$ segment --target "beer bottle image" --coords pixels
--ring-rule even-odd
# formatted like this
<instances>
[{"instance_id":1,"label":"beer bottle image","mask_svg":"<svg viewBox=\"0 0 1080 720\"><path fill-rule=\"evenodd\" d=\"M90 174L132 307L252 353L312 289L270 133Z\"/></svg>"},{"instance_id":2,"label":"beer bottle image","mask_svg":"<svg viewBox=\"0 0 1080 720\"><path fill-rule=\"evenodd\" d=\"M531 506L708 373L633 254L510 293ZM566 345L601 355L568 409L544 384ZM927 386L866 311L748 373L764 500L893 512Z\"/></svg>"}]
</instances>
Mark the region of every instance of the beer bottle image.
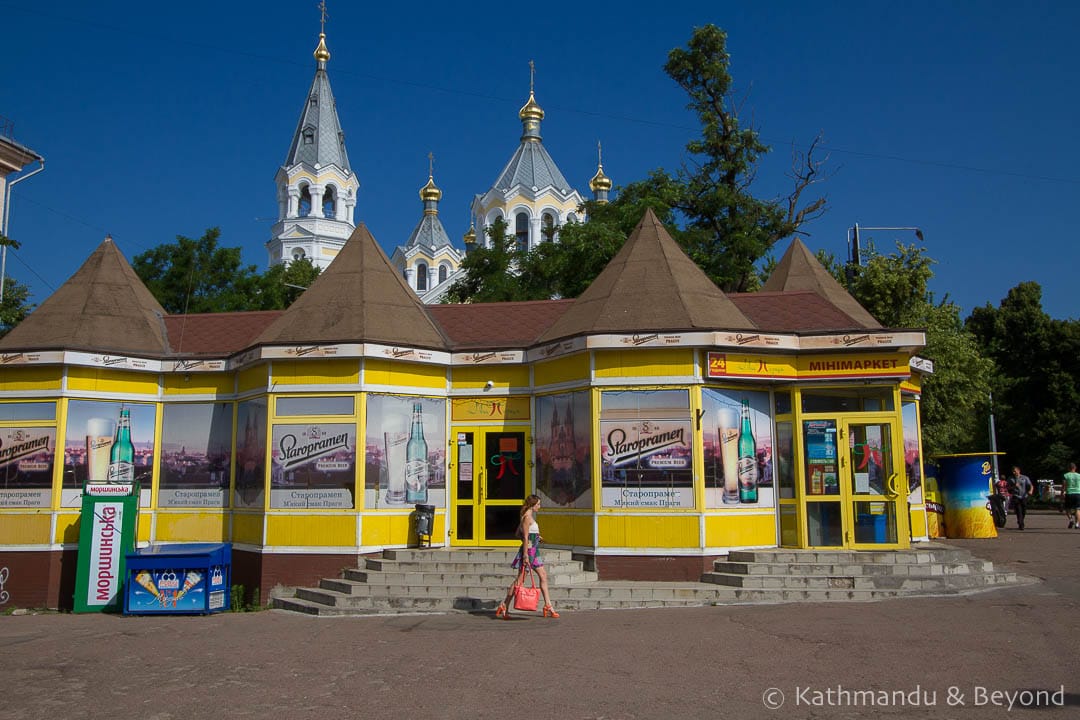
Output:
<instances>
[{"instance_id":1,"label":"beer bottle image","mask_svg":"<svg viewBox=\"0 0 1080 720\"><path fill-rule=\"evenodd\" d=\"M110 454L110 458L107 479L108 483L132 484L134 480L134 447L131 439L130 418L130 411L122 408Z\"/></svg>"},{"instance_id":2,"label":"beer bottle image","mask_svg":"<svg viewBox=\"0 0 1080 720\"><path fill-rule=\"evenodd\" d=\"M424 437L422 413L422 404L418 402L413 402L412 418L406 450L405 478L406 494L406 503L426 503L428 498L429 467L428 462L428 447Z\"/></svg>"},{"instance_id":3,"label":"beer bottle image","mask_svg":"<svg viewBox=\"0 0 1080 720\"><path fill-rule=\"evenodd\" d=\"M741 421L738 439L738 472L739 499L740 503L754 503L758 502L756 447L751 425L749 401L744 399L741 408Z\"/></svg>"}]
</instances>

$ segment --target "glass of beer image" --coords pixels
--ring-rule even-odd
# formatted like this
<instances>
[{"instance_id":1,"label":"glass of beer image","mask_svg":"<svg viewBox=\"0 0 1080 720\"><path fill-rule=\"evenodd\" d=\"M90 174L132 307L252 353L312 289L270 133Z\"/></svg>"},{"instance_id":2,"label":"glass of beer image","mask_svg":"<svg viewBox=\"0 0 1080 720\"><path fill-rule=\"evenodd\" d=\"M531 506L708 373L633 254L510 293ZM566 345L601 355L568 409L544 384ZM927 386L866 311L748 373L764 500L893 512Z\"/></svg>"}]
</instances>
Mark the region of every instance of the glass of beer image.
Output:
<instances>
[{"instance_id":1,"label":"glass of beer image","mask_svg":"<svg viewBox=\"0 0 1080 720\"><path fill-rule=\"evenodd\" d=\"M87 480L91 482L106 482L110 460L110 451L113 440L114 422L105 418L89 418L87 422L86 439L85 437L86 448Z\"/></svg>"},{"instance_id":2,"label":"glass of beer image","mask_svg":"<svg viewBox=\"0 0 1080 720\"><path fill-rule=\"evenodd\" d=\"M405 480L406 470L408 434L402 430L397 432L384 432L384 455L386 475L386 492L385 499L388 504L404 504L406 499L406 491Z\"/></svg>"},{"instance_id":3,"label":"glass of beer image","mask_svg":"<svg viewBox=\"0 0 1080 720\"><path fill-rule=\"evenodd\" d=\"M724 504L736 504L740 503L738 477L738 455L739 413L734 407L721 407L719 411L719 422L718 431L724 478L724 488L722 498Z\"/></svg>"}]
</instances>

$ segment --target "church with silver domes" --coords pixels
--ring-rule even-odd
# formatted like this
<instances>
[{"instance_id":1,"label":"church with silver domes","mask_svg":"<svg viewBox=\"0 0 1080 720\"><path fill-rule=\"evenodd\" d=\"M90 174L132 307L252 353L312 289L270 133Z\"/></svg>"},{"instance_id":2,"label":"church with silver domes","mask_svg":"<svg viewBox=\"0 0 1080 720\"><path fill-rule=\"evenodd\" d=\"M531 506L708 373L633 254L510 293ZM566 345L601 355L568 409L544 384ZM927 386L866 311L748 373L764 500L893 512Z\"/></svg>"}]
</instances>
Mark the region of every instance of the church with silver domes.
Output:
<instances>
[{"instance_id":1,"label":"church with silver domes","mask_svg":"<svg viewBox=\"0 0 1080 720\"><path fill-rule=\"evenodd\" d=\"M558 241L558 229L570 220L585 221L581 208L585 198L567 180L543 144L540 129L545 113L535 99L534 67L530 61L530 97L517 115L523 127L518 147L489 189L474 196L470 209L470 228L463 234L464 250L454 245L438 216L442 192L435 183L433 164L429 164L429 178L419 192L423 214L407 239L392 252L390 260L424 303L439 303L461 273L460 266L468 250L491 243L486 229L500 217L521 248L529 251L546 240ZM344 135L326 69L330 57L324 30L315 51L316 70L285 161L276 174L278 217L267 245L270 266L307 257L318 268L326 269L356 228L354 217L360 183L349 162ZM607 202L612 185L598 157L598 168L589 185L597 202Z\"/></svg>"}]
</instances>

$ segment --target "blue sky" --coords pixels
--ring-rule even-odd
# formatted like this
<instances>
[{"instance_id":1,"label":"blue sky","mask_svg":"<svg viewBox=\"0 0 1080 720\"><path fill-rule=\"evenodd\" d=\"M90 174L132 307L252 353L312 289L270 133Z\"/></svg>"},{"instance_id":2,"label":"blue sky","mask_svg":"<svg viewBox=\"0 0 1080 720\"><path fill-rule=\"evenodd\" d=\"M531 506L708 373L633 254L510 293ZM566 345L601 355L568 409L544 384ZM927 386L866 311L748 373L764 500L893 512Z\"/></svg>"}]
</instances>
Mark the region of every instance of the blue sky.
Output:
<instances>
[{"instance_id":1,"label":"blue sky","mask_svg":"<svg viewBox=\"0 0 1080 720\"><path fill-rule=\"evenodd\" d=\"M617 185L642 178L653 168L676 169L685 159L684 146L700 130L683 94L661 70L669 50L686 44L694 27L713 22L728 32L733 80L746 97L743 116L774 149L763 162L753 189L760 198L787 194L792 143L803 149L821 131L829 153L828 214L805 227L807 245L844 257L851 226L919 226L929 255L938 261L932 289L965 309L998 301L1017 283L1031 279L1043 285L1045 310L1059 319L1080 316L1072 297L1076 283L1075 211L1080 184L1075 41L1080 5L1067 2L668 2L653 12L610 4L531 4L528 13L506 3L359 3L330 0L327 33L330 77L352 164L361 184L356 214L388 252L405 241L422 214L418 190L427 181L428 151L435 153L435 180L444 193L439 216L456 242L467 228L469 199L489 188L518 145L521 127L516 113L528 96L529 60L536 61L536 99L544 109L543 142L571 184L585 194L596 167L596 142L603 142L604 171ZM180 235L195 237L219 225L224 246L242 246L246 261L264 270L270 227L276 217L274 174L283 161L315 68L319 18L316 0L156 3L59 1L36 5L0 0L6 52L0 72L0 115L14 122L14 138L46 157L46 170L14 187L9 234L24 246L8 258L8 274L30 286L38 303L68 278L109 232L128 258ZM916 239L909 231L863 231L883 250Z\"/></svg>"}]
</instances>

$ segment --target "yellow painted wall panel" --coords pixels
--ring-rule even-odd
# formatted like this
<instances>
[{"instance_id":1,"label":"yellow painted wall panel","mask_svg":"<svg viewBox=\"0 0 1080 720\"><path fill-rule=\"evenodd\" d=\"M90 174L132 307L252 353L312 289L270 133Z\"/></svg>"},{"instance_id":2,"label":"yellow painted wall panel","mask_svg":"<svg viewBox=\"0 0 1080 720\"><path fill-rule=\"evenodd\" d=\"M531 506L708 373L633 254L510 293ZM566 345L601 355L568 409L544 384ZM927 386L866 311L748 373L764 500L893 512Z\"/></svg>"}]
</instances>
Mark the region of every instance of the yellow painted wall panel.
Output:
<instances>
[{"instance_id":1,"label":"yellow painted wall panel","mask_svg":"<svg viewBox=\"0 0 1080 720\"><path fill-rule=\"evenodd\" d=\"M446 368L441 366L389 361L391 360L367 359L364 363L364 375L365 383L381 385L400 386L404 388L433 389L446 390Z\"/></svg>"},{"instance_id":2,"label":"yellow painted wall panel","mask_svg":"<svg viewBox=\"0 0 1080 720\"><path fill-rule=\"evenodd\" d=\"M100 392L133 393L158 395L158 375L154 373L142 373L122 370L100 369L83 367L69 366L68 371L67 385L70 390L80 390Z\"/></svg>"},{"instance_id":3,"label":"yellow painted wall panel","mask_svg":"<svg viewBox=\"0 0 1080 720\"><path fill-rule=\"evenodd\" d=\"M699 548L698 515L676 516L614 516L606 515L598 518L598 547L684 548Z\"/></svg>"},{"instance_id":4,"label":"yellow painted wall panel","mask_svg":"<svg viewBox=\"0 0 1080 720\"><path fill-rule=\"evenodd\" d=\"M274 382L281 385L342 384L356 384L359 380L359 361L350 359L330 360L320 358L311 360L274 360L272 366Z\"/></svg>"},{"instance_id":5,"label":"yellow painted wall panel","mask_svg":"<svg viewBox=\"0 0 1080 720\"><path fill-rule=\"evenodd\" d=\"M910 531L912 536L917 537L924 537L928 535L927 516L925 506L909 506Z\"/></svg>"},{"instance_id":6,"label":"yellow painted wall panel","mask_svg":"<svg viewBox=\"0 0 1080 720\"><path fill-rule=\"evenodd\" d=\"M410 515L383 515L368 514L364 516L362 522L362 545L369 546L404 545L410 541L411 529L412 525ZM436 521L435 536L439 536L441 519L436 512Z\"/></svg>"},{"instance_id":7,"label":"yellow painted wall panel","mask_svg":"<svg viewBox=\"0 0 1080 720\"><path fill-rule=\"evenodd\" d=\"M262 546L264 515L260 513L240 513L234 512L232 520L232 542Z\"/></svg>"},{"instance_id":8,"label":"yellow painted wall panel","mask_svg":"<svg viewBox=\"0 0 1080 720\"><path fill-rule=\"evenodd\" d=\"M380 546L390 544L390 538L393 534L392 525L394 520L408 522L408 516L397 517L399 516L372 515L363 515L361 523L361 545L368 546Z\"/></svg>"},{"instance_id":9,"label":"yellow painted wall panel","mask_svg":"<svg viewBox=\"0 0 1080 720\"><path fill-rule=\"evenodd\" d=\"M587 353L580 353L569 357L534 363L534 382L537 387L547 385L572 382L589 379L589 361Z\"/></svg>"},{"instance_id":10,"label":"yellow painted wall panel","mask_svg":"<svg viewBox=\"0 0 1080 720\"><path fill-rule=\"evenodd\" d=\"M244 369L238 374L237 383L238 391L246 391L256 389L263 389L267 387L268 381L269 366L266 364L262 364L256 366Z\"/></svg>"},{"instance_id":11,"label":"yellow painted wall panel","mask_svg":"<svg viewBox=\"0 0 1080 720\"><path fill-rule=\"evenodd\" d=\"M517 365L506 366L472 366L452 367L451 372L451 386L455 389L471 389L484 388L489 380L493 382L495 388L521 387L529 387L530 381L529 366Z\"/></svg>"},{"instance_id":12,"label":"yellow painted wall panel","mask_svg":"<svg viewBox=\"0 0 1080 720\"><path fill-rule=\"evenodd\" d=\"M151 512L147 509L140 508L136 526L136 543L142 542L146 543L150 542L151 536L152 516Z\"/></svg>"},{"instance_id":13,"label":"yellow painted wall panel","mask_svg":"<svg viewBox=\"0 0 1080 720\"><path fill-rule=\"evenodd\" d=\"M367 514L362 517L361 544L365 546L372 546L415 545L416 537L412 530L413 526L411 517L407 515L375 514ZM435 543L439 542L438 538L445 537L445 518L441 509L436 511L432 537Z\"/></svg>"},{"instance_id":14,"label":"yellow painted wall panel","mask_svg":"<svg viewBox=\"0 0 1080 720\"><path fill-rule=\"evenodd\" d=\"M75 544L79 541L80 519L80 513L71 513L57 515L55 542L69 544Z\"/></svg>"},{"instance_id":15,"label":"yellow painted wall panel","mask_svg":"<svg viewBox=\"0 0 1080 720\"><path fill-rule=\"evenodd\" d=\"M162 542L225 542L229 540L228 516L223 513L169 513L159 512L157 517L156 540Z\"/></svg>"},{"instance_id":16,"label":"yellow painted wall panel","mask_svg":"<svg viewBox=\"0 0 1080 720\"><path fill-rule=\"evenodd\" d=\"M268 515L267 520L267 545L274 546L351 546L356 544L356 522L355 515L338 516L330 515L312 515L304 516Z\"/></svg>"},{"instance_id":17,"label":"yellow painted wall panel","mask_svg":"<svg viewBox=\"0 0 1080 720\"><path fill-rule=\"evenodd\" d=\"M545 512L541 517L543 537L545 543L576 546L593 547L593 521L591 516L572 515L554 512Z\"/></svg>"},{"instance_id":18,"label":"yellow painted wall panel","mask_svg":"<svg viewBox=\"0 0 1080 720\"><path fill-rule=\"evenodd\" d=\"M62 368L54 366L46 367L5 367L2 384L0 390L7 391L23 391L58 390L62 387Z\"/></svg>"},{"instance_id":19,"label":"yellow painted wall panel","mask_svg":"<svg viewBox=\"0 0 1080 720\"><path fill-rule=\"evenodd\" d=\"M164 375L164 391L166 395L176 395L197 394L208 395L212 394L223 395L231 395L234 390L234 376L230 373L192 373L186 375L182 373L170 373Z\"/></svg>"},{"instance_id":20,"label":"yellow painted wall panel","mask_svg":"<svg viewBox=\"0 0 1080 720\"><path fill-rule=\"evenodd\" d=\"M637 377L681 377L692 376L695 371L695 358L693 349L637 349L633 350L608 350L596 351L594 369L597 378Z\"/></svg>"},{"instance_id":21,"label":"yellow painted wall panel","mask_svg":"<svg viewBox=\"0 0 1080 720\"><path fill-rule=\"evenodd\" d=\"M705 543L707 547L771 546L776 544L776 518L771 515L725 515L723 516L707 516L705 520Z\"/></svg>"},{"instance_id":22,"label":"yellow painted wall panel","mask_svg":"<svg viewBox=\"0 0 1080 720\"><path fill-rule=\"evenodd\" d=\"M46 509L32 513L14 514L4 513L0 515L0 545L37 545L50 543L50 529L51 523L50 514Z\"/></svg>"},{"instance_id":23,"label":"yellow painted wall panel","mask_svg":"<svg viewBox=\"0 0 1080 720\"><path fill-rule=\"evenodd\" d=\"M467 422L500 420L512 422L529 420L530 414L530 398L526 396L503 396L460 398L451 398L451 419L456 422Z\"/></svg>"}]
</instances>

